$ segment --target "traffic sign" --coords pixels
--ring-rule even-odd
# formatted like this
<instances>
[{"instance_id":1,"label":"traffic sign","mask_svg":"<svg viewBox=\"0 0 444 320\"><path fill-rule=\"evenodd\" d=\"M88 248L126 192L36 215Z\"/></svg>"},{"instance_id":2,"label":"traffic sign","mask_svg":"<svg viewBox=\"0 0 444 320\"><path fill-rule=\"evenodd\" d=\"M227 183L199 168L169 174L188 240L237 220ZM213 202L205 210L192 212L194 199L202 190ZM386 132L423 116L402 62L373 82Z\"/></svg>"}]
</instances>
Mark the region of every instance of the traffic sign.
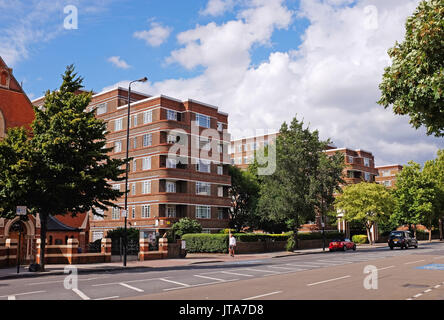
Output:
<instances>
[{"instance_id":1,"label":"traffic sign","mask_svg":"<svg viewBox=\"0 0 444 320\"><path fill-rule=\"evenodd\" d=\"M27 207L25 206L17 206L16 211L16 215L21 216L26 216L27 214Z\"/></svg>"}]
</instances>

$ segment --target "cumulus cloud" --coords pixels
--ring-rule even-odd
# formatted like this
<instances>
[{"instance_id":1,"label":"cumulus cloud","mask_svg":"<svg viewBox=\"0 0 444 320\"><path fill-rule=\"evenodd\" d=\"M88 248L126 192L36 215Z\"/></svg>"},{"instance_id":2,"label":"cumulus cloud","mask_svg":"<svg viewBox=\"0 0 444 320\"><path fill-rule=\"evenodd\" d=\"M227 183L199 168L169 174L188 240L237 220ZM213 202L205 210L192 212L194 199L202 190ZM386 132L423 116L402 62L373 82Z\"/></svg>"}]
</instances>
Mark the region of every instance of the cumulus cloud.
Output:
<instances>
[{"instance_id":1,"label":"cumulus cloud","mask_svg":"<svg viewBox=\"0 0 444 320\"><path fill-rule=\"evenodd\" d=\"M256 129L275 132L284 121L289 121L295 114L313 129L318 129L322 138L331 138L336 146L364 149L374 153L378 165L390 163L405 163L410 159L421 162L434 157L438 148L444 148L442 139L427 137L424 130L415 130L409 125L407 117L396 116L375 103L379 98L378 84L381 80L384 68L390 63L387 51L395 42L403 40L405 20L415 9L420 0L301 0L300 10L295 13L281 0L250 0L247 6L240 9L235 19L219 24L198 25L194 28L178 34L177 38L181 48L172 51L166 61L190 69L203 66L204 71L196 77L185 79L171 79L149 84L138 84L138 89L153 94L162 93L183 99L192 98L219 106L222 111L229 113L229 128L234 138L253 135ZM289 28L295 18L304 18L310 22L302 37L302 44L284 52L272 51L267 60L256 66L251 64L251 52L258 46L269 46L274 30Z\"/></svg>"},{"instance_id":2,"label":"cumulus cloud","mask_svg":"<svg viewBox=\"0 0 444 320\"><path fill-rule=\"evenodd\" d=\"M200 14L204 15L217 16L221 15L227 11L232 9L234 5L234 0L209 0L205 8L205 9L200 11Z\"/></svg>"},{"instance_id":3,"label":"cumulus cloud","mask_svg":"<svg viewBox=\"0 0 444 320\"><path fill-rule=\"evenodd\" d=\"M113 56L107 59L107 61L111 63L118 68L124 69L128 69L132 67L127 63L127 62L120 58L120 56Z\"/></svg>"},{"instance_id":4,"label":"cumulus cloud","mask_svg":"<svg viewBox=\"0 0 444 320\"><path fill-rule=\"evenodd\" d=\"M149 30L137 31L133 34L134 37L145 41L147 45L152 46L154 47L159 46L165 42L168 38L172 30L172 28L163 26L159 23L155 22L151 22L150 27L151 27Z\"/></svg>"}]
</instances>

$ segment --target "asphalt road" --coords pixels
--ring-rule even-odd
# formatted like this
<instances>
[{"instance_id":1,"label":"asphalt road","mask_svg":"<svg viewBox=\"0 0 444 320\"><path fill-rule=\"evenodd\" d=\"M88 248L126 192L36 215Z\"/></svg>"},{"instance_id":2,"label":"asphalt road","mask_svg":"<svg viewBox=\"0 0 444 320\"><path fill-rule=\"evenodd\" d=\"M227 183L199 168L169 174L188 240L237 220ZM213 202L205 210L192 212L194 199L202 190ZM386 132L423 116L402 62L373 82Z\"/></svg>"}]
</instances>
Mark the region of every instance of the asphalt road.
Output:
<instances>
[{"instance_id":1,"label":"asphalt road","mask_svg":"<svg viewBox=\"0 0 444 320\"><path fill-rule=\"evenodd\" d=\"M342 299L346 300L361 299L398 299L403 300L444 299L444 243L421 244L418 249L400 250L390 250L386 248L364 249L353 251L303 255L270 259L201 264L183 267L156 268L146 271L120 271L79 274L77 286L72 286L71 278L62 275L5 280L0 280L0 300L100 300L123 299L172 300L252 300L275 299L285 300L302 299ZM364 282L371 274L373 281L369 282L374 288L365 288ZM364 273L365 266L374 266L371 273ZM66 283L72 287L65 288Z\"/></svg>"}]
</instances>

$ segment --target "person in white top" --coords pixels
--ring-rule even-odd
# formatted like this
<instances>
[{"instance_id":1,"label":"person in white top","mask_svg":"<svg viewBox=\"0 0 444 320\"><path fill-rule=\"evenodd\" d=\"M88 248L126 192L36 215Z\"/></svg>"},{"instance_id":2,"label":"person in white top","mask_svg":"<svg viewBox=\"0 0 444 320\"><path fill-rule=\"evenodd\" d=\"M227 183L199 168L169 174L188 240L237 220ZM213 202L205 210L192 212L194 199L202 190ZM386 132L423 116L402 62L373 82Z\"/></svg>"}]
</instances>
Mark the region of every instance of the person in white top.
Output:
<instances>
[{"instance_id":1,"label":"person in white top","mask_svg":"<svg viewBox=\"0 0 444 320\"><path fill-rule=\"evenodd\" d=\"M234 257L235 250L236 244L236 239L233 234L230 234L229 241L229 252L232 257Z\"/></svg>"}]
</instances>

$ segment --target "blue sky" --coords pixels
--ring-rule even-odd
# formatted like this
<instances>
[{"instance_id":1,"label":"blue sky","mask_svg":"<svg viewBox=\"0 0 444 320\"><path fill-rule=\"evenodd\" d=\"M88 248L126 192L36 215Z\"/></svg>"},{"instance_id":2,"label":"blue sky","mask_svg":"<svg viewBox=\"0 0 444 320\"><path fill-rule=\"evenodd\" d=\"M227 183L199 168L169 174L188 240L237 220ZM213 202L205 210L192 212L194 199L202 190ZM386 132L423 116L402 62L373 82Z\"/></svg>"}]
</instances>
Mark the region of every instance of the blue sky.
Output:
<instances>
[{"instance_id":1,"label":"blue sky","mask_svg":"<svg viewBox=\"0 0 444 320\"><path fill-rule=\"evenodd\" d=\"M141 0L0 0L0 54L11 67L31 99L42 96L47 89L56 89L60 84L60 76L67 65L74 63L79 74L85 78L85 87L96 92L118 85L126 86L128 81L147 75L149 83L135 85L135 89L150 94L164 94L181 99L191 98L212 104L229 113L229 130L235 138L278 130L283 121L290 121L295 115L319 131L323 139L331 138L336 146L368 150L374 153L377 164L402 163L413 160L421 163L434 157L438 148L444 148L443 140L426 136L424 129L416 130L409 125L407 117L396 116L375 103L379 98L378 86L384 69L390 62L387 51L395 42L403 40L405 20L415 9L420 0L172 0L166 1ZM64 7L73 4L78 10L78 30L67 30L62 27L66 16Z\"/></svg>"}]
</instances>

